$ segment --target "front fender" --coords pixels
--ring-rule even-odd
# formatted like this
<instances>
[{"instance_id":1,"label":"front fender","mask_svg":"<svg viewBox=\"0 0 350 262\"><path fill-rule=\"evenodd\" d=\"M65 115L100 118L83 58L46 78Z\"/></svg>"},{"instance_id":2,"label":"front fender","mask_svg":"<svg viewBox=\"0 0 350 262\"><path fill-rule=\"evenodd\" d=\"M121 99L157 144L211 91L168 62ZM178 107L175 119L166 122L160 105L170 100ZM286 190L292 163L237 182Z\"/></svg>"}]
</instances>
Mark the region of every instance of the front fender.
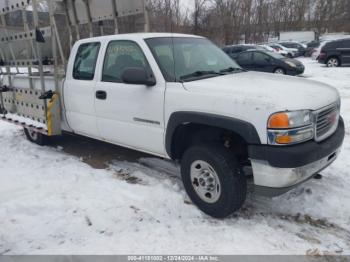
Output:
<instances>
[{"instance_id":1,"label":"front fender","mask_svg":"<svg viewBox=\"0 0 350 262\"><path fill-rule=\"evenodd\" d=\"M172 146L173 148L172 140L177 128L182 125L190 123L207 125L207 126L223 128L234 132L241 136L247 144L254 145L262 144L261 143L259 136L255 128L251 123L237 119L225 116L198 112L181 111L172 113L168 121L165 139L165 146L167 154L173 159L173 155Z\"/></svg>"}]
</instances>

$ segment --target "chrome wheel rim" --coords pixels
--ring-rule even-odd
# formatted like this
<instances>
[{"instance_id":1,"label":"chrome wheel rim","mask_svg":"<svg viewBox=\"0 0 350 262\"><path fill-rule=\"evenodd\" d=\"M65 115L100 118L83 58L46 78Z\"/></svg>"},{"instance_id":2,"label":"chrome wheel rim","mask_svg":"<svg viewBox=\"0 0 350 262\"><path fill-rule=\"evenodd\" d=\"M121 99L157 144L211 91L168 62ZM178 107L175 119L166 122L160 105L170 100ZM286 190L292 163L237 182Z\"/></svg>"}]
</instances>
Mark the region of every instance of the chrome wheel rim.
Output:
<instances>
[{"instance_id":1,"label":"chrome wheel rim","mask_svg":"<svg viewBox=\"0 0 350 262\"><path fill-rule=\"evenodd\" d=\"M277 74L284 74L284 71L281 69L276 69L275 72Z\"/></svg>"},{"instance_id":2,"label":"chrome wheel rim","mask_svg":"<svg viewBox=\"0 0 350 262\"><path fill-rule=\"evenodd\" d=\"M329 60L328 63L328 67L337 67L338 65L338 60L334 58L333 58Z\"/></svg>"},{"instance_id":3,"label":"chrome wheel rim","mask_svg":"<svg viewBox=\"0 0 350 262\"><path fill-rule=\"evenodd\" d=\"M34 131L30 130L28 130L28 133L31 139L35 141L36 140L38 139L38 133Z\"/></svg>"},{"instance_id":4,"label":"chrome wheel rim","mask_svg":"<svg viewBox=\"0 0 350 262\"><path fill-rule=\"evenodd\" d=\"M210 164L206 162L201 160L197 160L192 163L190 172L191 180L192 185L196 193L201 199L207 203L215 203L220 198L221 192L221 186L219 178L215 170Z\"/></svg>"}]
</instances>

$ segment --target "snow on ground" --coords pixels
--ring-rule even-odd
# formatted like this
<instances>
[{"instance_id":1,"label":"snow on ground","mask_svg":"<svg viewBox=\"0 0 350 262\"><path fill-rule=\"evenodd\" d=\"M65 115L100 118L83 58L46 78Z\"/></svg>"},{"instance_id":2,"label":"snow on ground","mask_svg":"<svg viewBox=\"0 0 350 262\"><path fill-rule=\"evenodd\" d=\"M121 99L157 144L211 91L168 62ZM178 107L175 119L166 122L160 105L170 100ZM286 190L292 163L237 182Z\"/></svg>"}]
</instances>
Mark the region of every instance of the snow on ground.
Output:
<instances>
[{"instance_id":1,"label":"snow on ground","mask_svg":"<svg viewBox=\"0 0 350 262\"><path fill-rule=\"evenodd\" d=\"M285 195L272 199L263 198L250 194L242 211L225 220L216 220L205 215L189 202L180 181L178 167L166 161L154 158L141 158L136 163L116 161L112 161L107 169L95 169L85 163L79 158L63 152L62 148L40 147L27 142L20 128L0 121L0 254L261 254L350 254L350 128L350 68L326 68L309 59L301 59L306 66L305 77L331 84L338 89L342 97L342 113L346 122L346 138L342 153L337 161L329 168L321 173L325 176L322 180L311 180Z\"/></svg>"}]
</instances>

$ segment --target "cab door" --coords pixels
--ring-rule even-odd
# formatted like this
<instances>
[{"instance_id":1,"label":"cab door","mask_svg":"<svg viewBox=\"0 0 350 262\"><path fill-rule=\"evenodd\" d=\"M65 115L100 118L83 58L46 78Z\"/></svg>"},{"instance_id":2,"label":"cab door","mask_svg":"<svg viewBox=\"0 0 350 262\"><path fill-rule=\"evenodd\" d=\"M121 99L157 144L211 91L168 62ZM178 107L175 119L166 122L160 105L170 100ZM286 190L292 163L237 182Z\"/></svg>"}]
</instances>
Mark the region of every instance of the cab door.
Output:
<instances>
[{"instance_id":1,"label":"cab door","mask_svg":"<svg viewBox=\"0 0 350 262\"><path fill-rule=\"evenodd\" d=\"M63 95L66 117L70 128L76 133L92 137L97 137L98 135L96 120L94 103L95 97L96 65L101 45L99 42L87 42L73 47L72 54L76 53L76 57L69 61L68 71L64 85Z\"/></svg>"},{"instance_id":2,"label":"cab door","mask_svg":"<svg viewBox=\"0 0 350 262\"><path fill-rule=\"evenodd\" d=\"M155 62L153 58L145 43L139 43L127 40L113 40L106 44L104 52L104 58L100 65L101 69L100 76L96 84L95 95L95 106L99 135L103 139L116 144L164 156L164 103L165 81L159 77L155 73L151 68L150 63L155 67ZM125 84L122 80L122 74L126 68L144 68L150 76L152 75L156 78L157 82L156 86L151 86L131 84ZM142 50L148 50L146 55ZM139 45L144 44L143 49Z\"/></svg>"}]
</instances>

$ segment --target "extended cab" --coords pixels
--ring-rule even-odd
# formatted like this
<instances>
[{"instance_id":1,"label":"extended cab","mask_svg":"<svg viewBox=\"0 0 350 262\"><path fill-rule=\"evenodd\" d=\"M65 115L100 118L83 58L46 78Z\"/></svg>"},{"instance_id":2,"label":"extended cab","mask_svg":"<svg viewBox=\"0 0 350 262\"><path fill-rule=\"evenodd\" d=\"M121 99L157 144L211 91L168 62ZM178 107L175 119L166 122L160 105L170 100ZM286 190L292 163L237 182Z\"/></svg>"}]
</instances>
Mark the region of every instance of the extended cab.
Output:
<instances>
[{"instance_id":1,"label":"extended cab","mask_svg":"<svg viewBox=\"0 0 350 262\"><path fill-rule=\"evenodd\" d=\"M49 135L53 135L55 114L51 111L58 97L61 102L61 127L64 131L79 134L155 155L180 161L184 186L191 200L204 212L214 217L224 217L239 209L246 199L247 177L244 171L251 167L253 172L253 182L257 193L267 195L279 195L312 177L332 163L338 157L344 136L344 124L340 114L340 98L337 90L325 84L292 77L245 71L220 49L205 38L189 35L152 33L117 35L78 40L72 49L65 76L59 83L59 90L52 92L54 79L47 76L45 85L48 92L41 94L41 99L50 99L46 105L49 111L42 119L28 118L36 110L42 110L33 99L40 87L39 78L33 80L34 89L30 89L27 75L15 75L3 79L1 90L3 96L5 113L1 119L23 125L28 139L42 145ZM18 120L12 111L16 107L22 118ZM36 120L41 121L41 126L36 126ZM28 102L23 102L26 96Z\"/></svg>"}]
</instances>

